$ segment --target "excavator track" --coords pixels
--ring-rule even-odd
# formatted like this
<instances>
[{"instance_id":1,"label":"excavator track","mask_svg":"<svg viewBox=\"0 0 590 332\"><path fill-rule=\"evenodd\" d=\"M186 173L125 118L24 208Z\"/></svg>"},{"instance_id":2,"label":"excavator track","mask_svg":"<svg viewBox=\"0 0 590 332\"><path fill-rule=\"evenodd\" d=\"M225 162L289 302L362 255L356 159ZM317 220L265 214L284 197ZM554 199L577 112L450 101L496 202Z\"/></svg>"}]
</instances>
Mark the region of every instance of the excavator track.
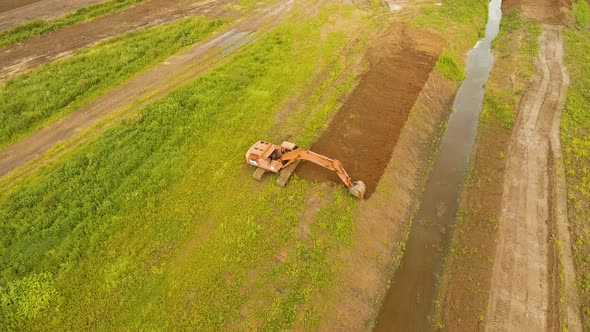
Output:
<instances>
[{"instance_id":1,"label":"excavator track","mask_svg":"<svg viewBox=\"0 0 590 332\"><path fill-rule=\"evenodd\" d=\"M301 160L299 160L294 162L290 165L288 167L284 168L280 171L279 176L276 182L280 187L285 187L287 184L291 176L295 171L298 165L300 164Z\"/></svg>"},{"instance_id":2,"label":"excavator track","mask_svg":"<svg viewBox=\"0 0 590 332\"><path fill-rule=\"evenodd\" d=\"M266 170L261 168L257 168L253 174L253 178L257 180L257 181L261 181L263 176L266 172Z\"/></svg>"},{"instance_id":3,"label":"excavator track","mask_svg":"<svg viewBox=\"0 0 590 332\"><path fill-rule=\"evenodd\" d=\"M281 145L277 145L261 140L252 145L246 154L246 163L257 167L258 169L254 172L253 177L260 182L265 172L279 173L276 182L280 187L285 187L301 161L308 161L326 169L335 172L348 189L350 194L360 200L363 200L366 190L366 185L361 181L353 181L342 165L340 161L314 152L306 149L298 148L296 144L290 142L284 141Z\"/></svg>"}]
</instances>

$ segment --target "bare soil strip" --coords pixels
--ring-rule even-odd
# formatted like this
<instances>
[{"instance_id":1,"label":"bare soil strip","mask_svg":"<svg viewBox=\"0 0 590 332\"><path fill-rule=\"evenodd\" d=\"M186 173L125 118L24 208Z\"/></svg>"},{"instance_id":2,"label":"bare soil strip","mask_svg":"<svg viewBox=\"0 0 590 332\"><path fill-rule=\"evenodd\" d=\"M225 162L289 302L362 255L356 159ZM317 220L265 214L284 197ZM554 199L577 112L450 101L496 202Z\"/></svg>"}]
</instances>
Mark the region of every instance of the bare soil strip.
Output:
<instances>
[{"instance_id":1,"label":"bare soil strip","mask_svg":"<svg viewBox=\"0 0 590 332\"><path fill-rule=\"evenodd\" d=\"M359 84L351 94L341 110L335 115L328 128L310 148L314 151L342 161L349 175L355 180L363 180L367 186L366 198L370 198L390 160L394 148L410 112L436 61L443 43L440 38L427 34L420 36L425 45L431 45L427 51L423 46L417 46L415 40L411 39L406 26L396 26L379 42L379 46L370 48L368 52L369 70L362 76ZM339 178L334 173L312 164L304 164L298 168L297 175L306 179L319 182L328 181L340 182Z\"/></svg>"},{"instance_id":2,"label":"bare soil strip","mask_svg":"<svg viewBox=\"0 0 590 332\"><path fill-rule=\"evenodd\" d=\"M235 26L230 30L190 49L184 53L173 56L160 65L146 72L103 95L90 104L18 142L0 151L0 178L47 152L61 142L68 141L67 149L72 148L84 140L79 134L89 130L101 130L124 115L137 110L148 103L162 96L183 84L188 82L255 40L263 33L267 32L293 4L293 0L282 2ZM116 118L103 125L95 128L97 124L111 116Z\"/></svg>"},{"instance_id":3,"label":"bare soil strip","mask_svg":"<svg viewBox=\"0 0 590 332\"><path fill-rule=\"evenodd\" d=\"M552 212L554 190L551 186L556 183L556 174L551 171L551 160L556 161L550 150L550 138L557 135L556 116L563 105L564 89L567 80L564 74L562 41L558 27L544 26L536 74L533 82L521 101L512 141L508 153L501 216L499 222L499 237L491 286L486 329L502 331L539 331L559 328L559 317L552 305L556 300L555 278L558 274L550 260L555 239L550 235L556 223L555 216ZM579 318L579 314L568 318L572 322Z\"/></svg>"},{"instance_id":4,"label":"bare soil strip","mask_svg":"<svg viewBox=\"0 0 590 332\"><path fill-rule=\"evenodd\" d=\"M97 3L106 1L104 0L70 0L66 1L60 0L38 0L28 5L24 5L25 1L15 1L24 6L5 11L1 11L2 5L0 5L0 31L11 29L19 25L27 23L31 21L40 19L47 20L59 17L81 8Z\"/></svg>"},{"instance_id":5,"label":"bare soil strip","mask_svg":"<svg viewBox=\"0 0 590 332\"><path fill-rule=\"evenodd\" d=\"M564 22L565 14L570 8L571 0L523 0L521 1L523 13L526 18L550 24L560 24Z\"/></svg>"},{"instance_id":6,"label":"bare soil strip","mask_svg":"<svg viewBox=\"0 0 590 332\"><path fill-rule=\"evenodd\" d=\"M197 15L219 16L227 4L234 2L236 0L189 0L185 1L169 0L151 0L137 5L121 12L95 19L89 22L77 24L28 39L20 43L0 49L0 82L8 79L25 71L35 68L40 65L71 54L77 50L98 42L106 38L119 35L139 29L153 26L185 17Z\"/></svg>"}]
</instances>

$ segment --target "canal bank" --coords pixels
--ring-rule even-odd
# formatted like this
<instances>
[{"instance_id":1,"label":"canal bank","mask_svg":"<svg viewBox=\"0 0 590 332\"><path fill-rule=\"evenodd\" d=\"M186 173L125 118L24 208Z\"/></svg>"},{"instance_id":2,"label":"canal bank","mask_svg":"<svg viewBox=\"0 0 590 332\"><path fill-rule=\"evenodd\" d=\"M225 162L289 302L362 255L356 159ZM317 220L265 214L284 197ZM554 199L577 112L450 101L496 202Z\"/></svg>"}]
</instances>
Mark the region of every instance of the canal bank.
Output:
<instances>
[{"instance_id":1,"label":"canal bank","mask_svg":"<svg viewBox=\"0 0 590 332\"><path fill-rule=\"evenodd\" d=\"M501 18L501 0L492 0L489 5L489 12L485 35L467 55L466 76L458 92L453 106L454 111L450 118L429 178L420 207L412 225L402 261L394 276L392 284L383 302L380 314L377 319L376 331L398 331L411 330L424 331L429 329L439 275L442 269L444 256L452 233L452 228L458 208L458 201L462 185L465 179L470 156L475 137L484 94L483 87L488 78L493 62L491 50L492 41L498 35Z\"/></svg>"},{"instance_id":2,"label":"canal bank","mask_svg":"<svg viewBox=\"0 0 590 332\"><path fill-rule=\"evenodd\" d=\"M569 247L567 239L558 228L566 216L560 203L565 199L557 185L563 178L560 168L559 146L554 145L561 107L556 103L564 97L562 84L567 81L560 68L561 56L558 27L542 19L556 13L568 13L568 6L554 11L557 1L540 1L531 9L528 2L504 2L500 33L493 45L496 60L488 83L467 182L464 187L452 241L445 264L434 318L435 326L449 331L462 330L474 331L487 329L522 330L521 324L532 330L576 330L575 314L566 313L570 304L567 296L568 278L566 252Z\"/></svg>"}]
</instances>

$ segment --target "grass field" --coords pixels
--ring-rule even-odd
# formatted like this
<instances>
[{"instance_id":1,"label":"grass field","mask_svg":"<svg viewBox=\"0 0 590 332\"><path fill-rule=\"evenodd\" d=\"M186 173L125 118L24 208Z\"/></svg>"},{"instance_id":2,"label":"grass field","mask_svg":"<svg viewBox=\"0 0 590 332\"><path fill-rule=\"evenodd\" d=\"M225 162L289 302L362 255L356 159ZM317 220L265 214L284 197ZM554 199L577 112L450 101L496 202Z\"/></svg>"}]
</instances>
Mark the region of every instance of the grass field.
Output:
<instances>
[{"instance_id":1,"label":"grass field","mask_svg":"<svg viewBox=\"0 0 590 332\"><path fill-rule=\"evenodd\" d=\"M306 106L280 120L284 125L298 127L292 140L307 147L322 129L355 79L343 71L341 51L349 40L349 28L364 24L375 30L381 28L369 19L359 19L352 6L335 6L312 15L306 8L296 8L293 17L216 69L141 110L138 116L114 127L47 166L8 185L0 193L0 329L15 330L223 330L235 329L282 330L294 327L311 330L321 326L321 314L330 309L312 301L329 297L338 269L333 260L350 243L358 203L341 187L335 190L294 178L285 190L268 181L261 184L250 179L253 169L243 163L243 154L251 144L262 138L278 142L285 137L270 134L289 99L305 91L319 71L326 71L325 80L305 99ZM485 25L485 1L447 0L442 13L427 12L438 19L413 22L449 35L447 74L458 80L464 52L476 42L478 27ZM300 220L311 190L328 202L309 223L309 234L300 236ZM35 117L17 136L10 134L4 144L65 114L62 108L53 106L44 117ZM17 92L35 84L57 84L49 74L34 84L22 84ZM78 106L107 90L106 85L79 101ZM346 84L333 87L344 75Z\"/></svg>"},{"instance_id":2,"label":"grass field","mask_svg":"<svg viewBox=\"0 0 590 332\"><path fill-rule=\"evenodd\" d=\"M145 0L113 0L102 2L79 9L61 18L52 21L36 20L26 24L21 25L6 31L0 32L0 48L6 46L23 41L29 38L40 35L47 32L56 30L66 26L72 25L77 23L89 21L99 17L118 12Z\"/></svg>"},{"instance_id":3,"label":"grass field","mask_svg":"<svg viewBox=\"0 0 590 332\"><path fill-rule=\"evenodd\" d=\"M88 103L109 89L128 79L139 72L156 64L176 52L205 38L222 25L224 21L199 18L192 18L166 24L105 41L95 46L80 51L71 57L42 66L37 69L19 76L0 86L0 108L11 112L0 112L0 147L9 144Z\"/></svg>"},{"instance_id":4,"label":"grass field","mask_svg":"<svg viewBox=\"0 0 590 332\"><path fill-rule=\"evenodd\" d=\"M578 0L573 7L573 13L578 27L565 29L565 45L566 63L571 79L571 84L568 91L566 109L562 116L561 131L561 136L568 188L568 215L569 221L572 225L573 253L577 270L578 286L581 296L585 327L590 329L590 226L588 222L590 218L590 113L588 112L590 103L590 42L590 6L586 1Z\"/></svg>"},{"instance_id":5,"label":"grass field","mask_svg":"<svg viewBox=\"0 0 590 332\"><path fill-rule=\"evenodd\" d=\"M464 79L465 75L464 69L465 63L465 51L471 48L483 34L487 20L488 1L482 0L471 1L459 0L446 0L441 2L443 6L433 6L432 4L423 7L421 15L412 18L409 22L412 24L425 29L434 29L447 38L449 42L445 51L439 58L435 69L444 76L453 81L460 82ZM480 27L479 30L474 30L474 27Z\"/></svg>"},{"instance_id":6,"label":"grass field","mask_svg":"<svg viewBox=\"0 0 590 332\"><path fill-rule=\"evenodd\" d=\"M318 68L339 62L338 52L347 40L344 32L321 33L321 26L340 12L344 20L352 20L346 7L340 11L333 8L303 22L284 24L240 53L228 63L143 109L137 118L114 127L97 139L78 148L62 160L0 192L0 315L3 329L84 330L159 329L221 330L235 325L266 330L284 329L296 324L310 328L319 325L319 313L304 305L333 281L334 267L327 264L329 252L348 243L356 203L342 187L333 194L313 188L330 196L331 204L320 211L314 221L307 239L297 239L297 227L307 191L316 185L294 179L286 190L272 183L260 184L251 179L252 169L244 164L242 155L252 143L267 136L286 97L309 83ZM338 99L336 95L325 106L317 105L309 115L311 123L324 125ZM303 145L309 144L317 127L313 126L295 139ZM327 77L338 77L342 68L335 64Z\"/></svg>"}]
</instances>

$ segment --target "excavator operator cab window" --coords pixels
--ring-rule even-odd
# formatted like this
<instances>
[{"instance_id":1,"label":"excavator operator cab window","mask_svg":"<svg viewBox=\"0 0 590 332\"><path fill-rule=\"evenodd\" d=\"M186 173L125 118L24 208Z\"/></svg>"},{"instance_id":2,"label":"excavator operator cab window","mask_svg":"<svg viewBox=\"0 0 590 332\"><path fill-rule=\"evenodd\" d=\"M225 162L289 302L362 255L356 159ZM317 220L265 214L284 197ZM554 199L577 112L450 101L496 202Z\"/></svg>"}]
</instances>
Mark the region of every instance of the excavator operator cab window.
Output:
<instances>
[{"instance_id":1,"label":"excavator operator cab window","mask_svg":"<svg viewBox=\"0 0 590 332\"><path fill-rule=\"evenodd\" d=\"M281 157L279 153L278 149L276 149L270 154L269 158L272 160L277 160L281 159Z\"/></svg>"}]
</instances>

